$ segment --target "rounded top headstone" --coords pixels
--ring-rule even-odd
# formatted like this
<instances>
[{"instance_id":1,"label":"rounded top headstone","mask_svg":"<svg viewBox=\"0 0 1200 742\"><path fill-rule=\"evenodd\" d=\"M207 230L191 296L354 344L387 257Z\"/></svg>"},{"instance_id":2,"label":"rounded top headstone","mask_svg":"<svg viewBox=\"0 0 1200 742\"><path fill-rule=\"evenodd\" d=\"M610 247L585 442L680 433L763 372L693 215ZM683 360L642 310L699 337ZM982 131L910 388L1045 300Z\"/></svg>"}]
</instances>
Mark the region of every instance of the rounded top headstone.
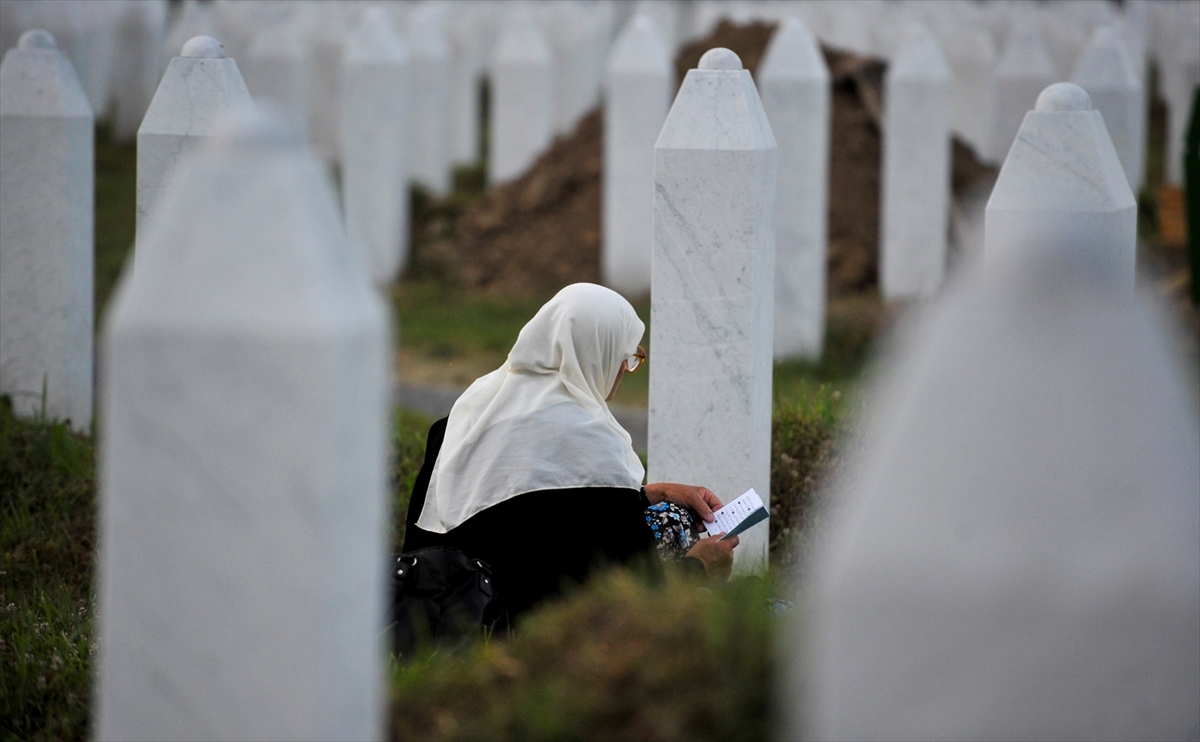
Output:
<instances>
[{"instance_id":1,"label":"rounded top headstone","mask_svg":"<svg viewBox=\"0 0 1200 742\"><path fill-rule=\"evenodd\" d=\"M1039 95L1036 101L1035 110L1041 112L1087 111L1092 109L1090 96L1083 88L1072 83L1064 82L1059 82L1046 87Z\"/></svg>"},{"instance_id":2,"label":"rounded top headstone","mask_svg":"<svg viewBox=\"0 0 1200 742\"><path fill-rule=\"evenodd\" d=\"M21 35L18 42L18 48L23 50L46 49L57 49L57 45L53 36L47 31L40 29L30 29Z\"/></svg>"},{"instance_id":3,"label":"rounded top headstone","mask_svg":"<svg viewBox=\"0 0 1200 742\"><path fill-rule=\"evenodd\" d=\"M191 58L205 58L218 59L225 58L224 46L217 40L207 36L196 36L187 41L182 48L180 56Z\"/></svg>"},{"instance_id":4,"label":"rounded top headstone","mask_svg":"<svg viewBox=\"0 0 1200 742\"><path fill-rule=\"evenodd\" d=\"M705 70L743 70L743 65L737 54L726 48L717 47L705 52L699 61L698 69Z\"/></svg>"}]
</instances>

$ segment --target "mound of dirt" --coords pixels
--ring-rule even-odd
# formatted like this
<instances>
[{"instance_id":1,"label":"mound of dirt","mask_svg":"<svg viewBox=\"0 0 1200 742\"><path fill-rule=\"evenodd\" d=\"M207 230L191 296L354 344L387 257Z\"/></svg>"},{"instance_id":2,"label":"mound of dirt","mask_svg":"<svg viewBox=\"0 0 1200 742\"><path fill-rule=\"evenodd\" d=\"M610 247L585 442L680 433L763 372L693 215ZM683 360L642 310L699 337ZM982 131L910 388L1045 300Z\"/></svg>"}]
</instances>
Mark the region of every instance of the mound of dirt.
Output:
<instances>
[{"instance_id":1,"label":"mound of dirt","mask_svg":"<svg viewBox=\"0 0 1200 742\"><path fill-rule=\"evenodd\" d=\"M570 135L559 138L519 179L495 187L461 213L438 240L414 235L414 260L438 264L465 289L509 293L548 293L574 281L600 281L602 140L603 130L602 109L596 109L583 118ZM832 77L832 111L828 241L829 293L835 295L867 291L877 285L880 196L880 153L881 93L885 62L830 48L822 48ZM736 52L753 76L775 25L766 23L737 24L723 20L711 35L682 48L674 63L680 81L707 50L721 45ZM961 193L995 172L976 160L970 149L955 138L953 153L954 190Z\"/></svg>"}]
</instances>

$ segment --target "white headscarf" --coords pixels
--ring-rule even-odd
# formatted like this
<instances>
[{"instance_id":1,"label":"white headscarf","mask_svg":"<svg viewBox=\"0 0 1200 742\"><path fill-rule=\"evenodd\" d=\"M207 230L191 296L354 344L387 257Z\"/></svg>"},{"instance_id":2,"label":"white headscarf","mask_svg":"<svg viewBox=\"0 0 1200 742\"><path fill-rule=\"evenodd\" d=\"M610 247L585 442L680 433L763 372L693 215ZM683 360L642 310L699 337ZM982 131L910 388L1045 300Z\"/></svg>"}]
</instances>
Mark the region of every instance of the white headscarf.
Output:
<instances>
[{"instance_id":1,"label":"white headscarf","mask_svg":"<svg viewBox=\"0 0 1200 742\"><path fill-rule=\"evenodd\" d=\"M417 526L430 532L446 533L482 510L524 493L541 490L592 487L640 487L645 470L633 449L630 436L613 417L605 400L616 380L623 360L634 352L646 329L629 303L615 291L593 284L580 283L564 287L524 326L503 367L476 380L453 405Z\"/></svg>"}]
</instances>

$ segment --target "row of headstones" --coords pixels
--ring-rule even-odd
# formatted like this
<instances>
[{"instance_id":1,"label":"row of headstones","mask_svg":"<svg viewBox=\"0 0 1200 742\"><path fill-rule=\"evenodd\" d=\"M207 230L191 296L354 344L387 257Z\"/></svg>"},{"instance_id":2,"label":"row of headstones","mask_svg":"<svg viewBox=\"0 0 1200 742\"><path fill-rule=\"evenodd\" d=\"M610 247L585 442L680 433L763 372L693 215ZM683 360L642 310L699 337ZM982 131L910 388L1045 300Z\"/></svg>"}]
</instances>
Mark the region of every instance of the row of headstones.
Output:
<instances>
[{"instance_id":1,"label":"row of headstones","mask_svg":"<svg viewBox=\"0 0 1200 742\"><path fill-rule=\"evenodd\" d=\"M758 77L768 116L779 144L780 167L776 206L775 356L820 358L824 333L829 165L830 75L813 35L799 18L785 18L767 47ZM882 176L881 285L885 299L928 298L942 285L945 269L951 186L950 147L956 83L934 34L912 23L897 46L885 79ZM603 276L606 284L630 296L645 295L650 290L651 198L654 175L651 153L671 98L673 70L651 19L636 15L618 38L610 59L606 103ZM1144 163L1144 91L1124 41L1111 26L1098 26L1076 63L1072 79L1087 90L1104 119L1131 187L1137 191ZM1015 34L1006 59L1025 60L1026 69L1003 66L987 79L995 83L999 108L973 108L998 128L1012 128L996 146L1007 153L1021 120L1038 93L1055 79L1034 28L1025 25ZM971 92L988 89L979 78L967 79Z\"/></svg>"},{"instance_id":2,"label":"row of headstones","mask_svg":"<svg viewBox=\"0 0 1200 742\"><path fill-rule=\"evenodd\" d=\"M243 108L206 147L184 154L139 242L110 312L103 341L98 737L369 737L378 733L381 694L378 646L386 488L389 339L387 314L360 251L347 240L325 169L285 128ZM1135 560L1143 537L1156 536L1173 559L1157 581L1118 565L1144 591L1131 613L1117 595L1109 620L1144 619L1149 638L1119 658L1138 671L1138 691L1168 686L1167 715L1125 713L1142 698L1136 693L1100 705L1087 672L1036 697L1080 704L1089 714L1064 717L1118 732L1148 728L1146 718L1177 721L1188 695L1196 610L1194 509L1198 484L1195 425L1162 339L1131 304L1137 206L1103 120L1081 88L1065 83L1044 90L1013 143L987 209L984 289L964 292L967 311L947 311L956 331L900 377L936 395L955 389L932 418L898 400L901 449L887 436L866 459L882 488L907 496L887 473L900 466L915 492L951 496L988 486L987 504L1016 498L988 477L1022 469L1021 454L1036 462L1030 493L1066 491L1086 505L1092 487L1143 474L1145 526L1125 540ZM735 54L714 48L684 80L654 147L652 343L649 456L651 480L702 481L726 497L750 486L769 493L778 147L758 91ZM2 116L0 286L6 369L32 337L72 355L90 345L91 307L77 301L91 274L91 112L72 68L46 32L30 31L0 65ZM841 656L838 642L817 638L828 662L816 677L821 692L854 686L819 708L820 730L873 733L861 712L882 682L860 682L887 654ZM173 64L201 88L231 65L212 39L196 38ZM876 592L835 572L824 596L842 626L871 628L869 605L838 598ZM1088 445L1090 405L1121 398L1136 379L1137 393L1098 428L1138 441L1133 453ZM1069 388L1073 428L1017 429L988 418L1027 409L1041 425L1059 393ZM964 525L942 514L905 534L916 547L937 541L931 523L973 534L988 525L968 511ZM1036 546L1076 530L1062 512L1031 511ZM1109 624L1053 655L1066 663L1117 643ZM766 528L747 532L737 557L739 570L762 568L767 554ZM993 377L1003 390L1017 378L1039 393L1019 403L961 380ZM1105 476L1061 466L1055 452L1093 452ZM1070 544L1074 558L1113 535L1111 518ZM884 532L903 521L878 507L881 565L891 558ZM85 316L88 336L68 344L63 327ZM931 370L956 357L968 359L947 381ZM1074 621L1056 592L1038 606ZM1034 338L1015 334L1007 313L1022 312ZM1041 723L1010 700L1010 719ZM1160 585L1184 596L1163 610ZM914 620L902 625L920 633L943 623ZM913 421L935 426L929 436L908 434ZM1116 348L1120 373L1099 374ZM912 600L941 596L935 580ZM1096 594L1110 599L1101 565ZM1009 637L1031 629L1016 615ZM1154 466L1145 469L1138 452L1154 453ZM969 338L973 356L951 352ZM995 328L981 336L972 321Z\"/></svg>"},{"instance_id":3,"label":"row of headstones","mask_svg":"<svg viewBox=\"0 0 1200 742\"><path fill-rule=\"evenodd\" d=\"M597 99L610 40L633 7L655 19L670 53L682 42L706 31L721 17L774 20L797 14L826 43L892 59L904 44L904 27L915 20L928 26L942 45L954 77L952 126L987 160L1000 161L1032 93L1073 71L1094 27L1110 23L1126 45L1138 81L1145 82L1148 58L1157 61L1162 74L1161 87L1170 104L1168 180L1180 183L1179 156L1190 95L1200 73L1200 14L1190 1L1167 2L945 3L857 3L685 2L666 0L636 4L552 2L516 10L524 22L512 23L513 9L497 3L391 3L384 14L405 28L417 104L413 174L437 192L447 188L451 162L474 162L478 152L478 84L481 74L511 65L537 67L525 86L537 91L520 105L529 150L536 153L554 133L567 130ZM117 96L117 132L132 136L166 62L190 37L205 35L223 40L229 56L242 60L251 93L274 96L296 110L298 122L313 133L314 143L331 161L339 157L339 66L345 44L369 8L361 3L204 2L185 0L167 32L165 2L128 0L101 2L29 0L5 5L7 30L38 26L52 31L77 62L95 111L108 111L108 98ZM492 163L497 181L517 175L529 161L529 152L515 152Z\"/></svg>"}]
</instances>

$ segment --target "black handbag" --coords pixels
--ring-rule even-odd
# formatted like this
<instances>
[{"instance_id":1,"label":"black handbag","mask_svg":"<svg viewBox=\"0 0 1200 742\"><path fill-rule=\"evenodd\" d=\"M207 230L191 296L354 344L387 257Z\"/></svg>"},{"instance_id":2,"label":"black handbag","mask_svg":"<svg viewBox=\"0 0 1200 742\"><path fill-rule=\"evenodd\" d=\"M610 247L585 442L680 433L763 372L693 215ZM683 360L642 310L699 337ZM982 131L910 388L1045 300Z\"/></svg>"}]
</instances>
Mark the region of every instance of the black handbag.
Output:
<instances>
[{"instance_id":1,"label":"black handbag","mask_svg":"<svg viewBox=\"0 0 1200 742\"><path fill-rule=\"evenodd\" d=\"M444 646L461 646L484 629L495 624L502 613L489 566L481 560L471 558L455 547L434 546L392 556L389 563L391 589L386 622L396 654L406 656L423 643L434 643Z\"/></svg>"}]
</instances>

